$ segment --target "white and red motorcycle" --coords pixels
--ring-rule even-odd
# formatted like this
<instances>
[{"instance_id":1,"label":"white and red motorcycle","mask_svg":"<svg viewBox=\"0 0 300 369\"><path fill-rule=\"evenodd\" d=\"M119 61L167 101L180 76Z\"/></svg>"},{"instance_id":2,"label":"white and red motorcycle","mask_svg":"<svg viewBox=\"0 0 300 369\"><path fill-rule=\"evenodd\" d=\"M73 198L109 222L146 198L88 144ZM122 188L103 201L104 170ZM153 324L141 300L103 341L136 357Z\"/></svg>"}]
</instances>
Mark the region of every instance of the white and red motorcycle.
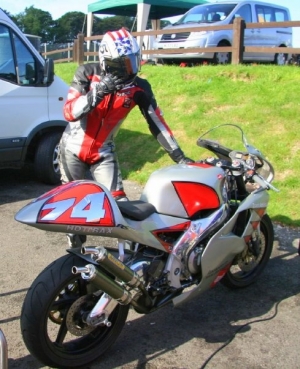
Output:
<instances>
[{"instance_id":1,"label":"white and red motorcycle","mask_svg":"<svg viewBox=\"0 0 300 369\"><path fill-rule=\"evenodd\" d=\"M177 305L197 296L215 285L220 280L232 288L246 287L256 280L265 267L271 254L273 243L273 226L266 212L269 199L268 189L277 190L270 183L275 175L272 166L259 151L248 143L241 128L235 125L227 124L213 128L198 139L197 145L212 152L215 156L190 164L177 164L156 171L150 177L139 200L116 202L107 189L99 183L86 180L73 182L60 186L36 199L19 211L15 217L17 221L48 231L103 236L119 239L118 248L109 248L101 246L87 246L67 250L68 254L58 259L39 274L26 295L21 316L21 327L24 341L29 351L39 360L50 367L69 368L81 367L97 359L110 347L120 334L126 321L129 307L142 314L148 314L172 302ZM222 141L221 137L228 137L234 150L228 148ZM239 146L232 141L238 136Z\"/></svg>"}]
</instances>

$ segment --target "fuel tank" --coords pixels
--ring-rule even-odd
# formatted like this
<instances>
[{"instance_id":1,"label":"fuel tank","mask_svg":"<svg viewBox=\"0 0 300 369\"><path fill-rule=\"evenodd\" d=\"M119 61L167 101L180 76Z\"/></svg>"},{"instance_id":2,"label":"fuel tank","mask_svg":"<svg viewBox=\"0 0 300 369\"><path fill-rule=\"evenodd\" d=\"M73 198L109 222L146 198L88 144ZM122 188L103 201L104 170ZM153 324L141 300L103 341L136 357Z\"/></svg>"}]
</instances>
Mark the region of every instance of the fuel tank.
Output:
<instances>
[{"instance_id":1,"label":"fuel tank","mask_svg":"<svg viewBox=\"0 0 300 369\"><path fill-rule=\"evenodd\" d=\"M178 164L163 168L152 173L147 182L141 196L141 200L148 202L154 205L158 213L164 214L177 217L187 218L191 218L204 211L216 209L222 205L226 199L225 191L223 191L225 182L225 174L223 169L203 163L195 163L191 164Z\"/></svg>"}]
</instances>

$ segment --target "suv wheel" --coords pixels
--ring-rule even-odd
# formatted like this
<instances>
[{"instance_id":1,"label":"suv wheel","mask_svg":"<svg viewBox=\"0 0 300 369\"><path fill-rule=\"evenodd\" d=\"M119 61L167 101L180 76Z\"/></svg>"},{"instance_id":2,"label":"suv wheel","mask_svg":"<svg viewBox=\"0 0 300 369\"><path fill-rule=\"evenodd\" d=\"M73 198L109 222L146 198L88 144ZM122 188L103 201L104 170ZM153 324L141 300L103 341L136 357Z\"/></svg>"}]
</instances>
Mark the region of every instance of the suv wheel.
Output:
<instances>
[{"instance_id":1,"label":"suv wheel","mask_svg":"<svg viewBox=\"0 0 300 369\"><path fill-rule=\"evenodd\" d=\"M59 143L62 133L60 132L54 132L46 134L42 137L35 152L34 167L36 177L41 181L47 184L53 184L55 185L60 183L59 157Z\"/></svg>"}]
</instances>

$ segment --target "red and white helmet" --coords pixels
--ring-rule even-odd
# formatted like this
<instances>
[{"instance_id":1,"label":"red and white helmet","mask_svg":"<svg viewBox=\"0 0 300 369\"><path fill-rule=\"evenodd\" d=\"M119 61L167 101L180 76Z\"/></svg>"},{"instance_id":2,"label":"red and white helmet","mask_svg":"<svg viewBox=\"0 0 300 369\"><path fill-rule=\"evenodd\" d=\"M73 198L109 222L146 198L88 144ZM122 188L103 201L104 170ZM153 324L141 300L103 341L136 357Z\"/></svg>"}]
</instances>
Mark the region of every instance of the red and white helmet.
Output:
<instances>
[{"instance_id":1,"label":"red and white helmet","mask_svg":"<svg viewBox=\"0 0 300 369\"><path fill-rule=\"evenodd\" d=\"M140 69L140 65L141 59L139 46L135 38L124 28L117 31L108 32L104 35L99 48L99 60L102 71L118 76L125 83L130 83L133 81Z\"/></svg>"}]
</instances>

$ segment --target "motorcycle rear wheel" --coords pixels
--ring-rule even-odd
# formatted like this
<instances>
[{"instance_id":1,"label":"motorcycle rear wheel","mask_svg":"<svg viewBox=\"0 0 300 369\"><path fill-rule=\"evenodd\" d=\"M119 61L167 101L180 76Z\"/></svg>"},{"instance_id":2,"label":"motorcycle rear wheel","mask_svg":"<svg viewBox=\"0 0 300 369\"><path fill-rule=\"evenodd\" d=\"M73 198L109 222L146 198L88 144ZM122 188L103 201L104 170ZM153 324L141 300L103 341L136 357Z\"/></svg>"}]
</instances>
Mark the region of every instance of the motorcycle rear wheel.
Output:
<instances>
[{"instance_id":1,"label":"motorcycle rear wheel","mask_svg":"<svg viewBox=\"0 0 300 369\"><path fill-rule=\"evenodd\" d=\"M255 282L264 269L271 255L274 241L274 232L271 220L266 213L261 220L260 224L259 253L256 257L249 247L235 259L234 263L226 274L221 280L222 284L232 289L242 288L246 287ZM255 231L257 237L259 232Z\"/></svg>"},{"instance_id":2,"label":"motorcycle rear wheel","mask_svg":"<svg viewBox=\"0 0 300 369\"><path fill-rule=\"evenodd\" d=\"M82 267L88 263L74 255L65 255L55 261L39 274L33 283L26 296L23 304L20 322L23 339L29 352L41 362L48 366L58 368L75 368L84 367L101 356L115 341L121 332L128 314L129 305L118 305L109 317L112 327L101 326L92 328L83 322L82 318L86 312L91 310L98 299L93 295L94 287L88 282L82 279L80 275L74 275L70 272L73 266Z\"/></svg>"}]
</instances>

